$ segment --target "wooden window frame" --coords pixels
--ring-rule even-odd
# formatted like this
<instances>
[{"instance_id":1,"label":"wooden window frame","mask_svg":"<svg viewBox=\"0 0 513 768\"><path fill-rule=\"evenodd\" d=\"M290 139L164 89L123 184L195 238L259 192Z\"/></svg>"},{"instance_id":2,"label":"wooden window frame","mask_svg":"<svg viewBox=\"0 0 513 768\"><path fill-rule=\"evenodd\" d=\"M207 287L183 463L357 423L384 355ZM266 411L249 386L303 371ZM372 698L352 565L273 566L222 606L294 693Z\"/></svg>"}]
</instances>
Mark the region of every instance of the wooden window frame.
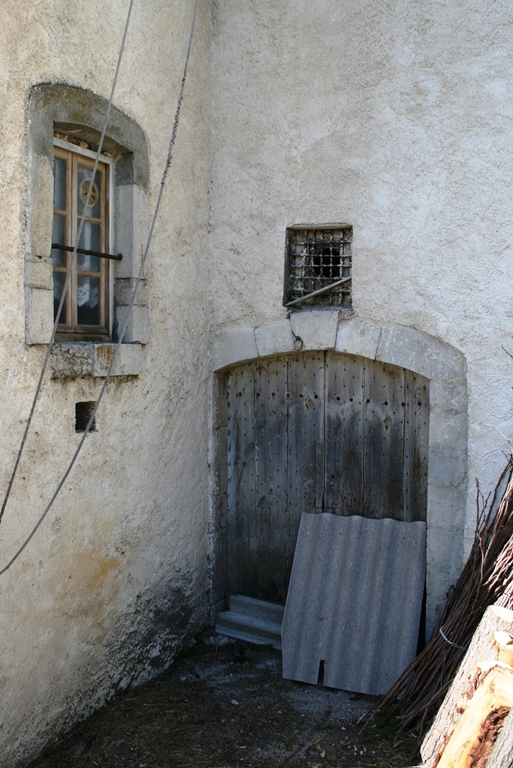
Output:
<instances>
[{"instance_id":1,"label":"wooden window frame","mask_svg":"<svg viewBox=\"0 0 513 768\"><path fill-rule=\"evenodd\" d=\"M76 256L72 268L71 277L63 310L68 322L58 324L56 340L107 340L111 338L113 310L112 302L113 290L113 271L108 259L99 258L99 272L94 272L79 268L79 257ZM74 246L80 222L80 215L77 204L78 186L78 166L93 168L96 153L54 137L54 158L64 159L66 163L66 210L53 208L53 214L66 219L65 229L66 235L63 245ZM86 220L100 225L100 252L112 252L113 233L111 201L113 197L114 173L114 161L102 154L97 169L101 179L100 199L102 202L99 217L86 217ZM99 277L100 281L99 297L100 313L100 321L98 325L79 324L77 316L78 311L77 286L79 275ZM65 275L72 256L71 252L65 253L65 266L53 265L54 280L56 274ZM54 233L51 241L56 242Z\"/></svg>"},{"instance_id":2,"label":"wooden window frame","mask_svg":"<svg viewBox=\"0 0 513 768\"><path fill-rule=\"evenodd\" d=\"M108 334L89 333L85 335L59 334L52 375L63 378L80 378L98 375L106 358L104 345L116 342L118 330L126 324L126 331L119 352L123 375L136 375L140 371L141 349L150 339L150 324L146 272L143 276L135 305L131 308L131 299L148 236L150 167L148 143L145 133L137 123L112 105L103 145L102 162L110 162L110 244L106 251L124 254L121 261L109 260L109 320ZM28 96L27 131L28 148L27 169L27 245L24 269L25 304L25 342L29 345L47 345L52 336L54 322L53 291L53 268L51 255L53 204L53 172L54 146L61 146L94 159L109 105L106 99L88 90L61 83L40 83L32 86ZM57 361L58 348L63 350L62 364Z\"/></svg>"}]
</instances>

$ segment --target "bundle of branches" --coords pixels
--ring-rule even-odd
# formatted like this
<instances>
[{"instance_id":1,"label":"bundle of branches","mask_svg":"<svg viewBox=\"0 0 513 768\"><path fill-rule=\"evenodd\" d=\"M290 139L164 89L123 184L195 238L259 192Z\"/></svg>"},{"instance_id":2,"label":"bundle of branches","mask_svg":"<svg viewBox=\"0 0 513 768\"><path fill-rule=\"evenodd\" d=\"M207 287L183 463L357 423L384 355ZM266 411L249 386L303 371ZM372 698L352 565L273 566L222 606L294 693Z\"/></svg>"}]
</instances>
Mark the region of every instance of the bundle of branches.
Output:
<instances>
[{"instance_id":1,"label":"bundle of branches","mask_svg":"<svg viewBox=\"0 0 513 768\"><path fill-rule=\"evenodd\" d=\"M398 727L398 736L407 729L414 732L420 741L442 702L475 631L487 607L495 603L513 609L513 458L509 458L492 496L485 500L477 488L477 522L475 536L471 552L458 580L449 594L440 618L427 645L387 693L383 695L365 717L366 724L380 711L395 716Z\"/></svg>"}]
</instances>

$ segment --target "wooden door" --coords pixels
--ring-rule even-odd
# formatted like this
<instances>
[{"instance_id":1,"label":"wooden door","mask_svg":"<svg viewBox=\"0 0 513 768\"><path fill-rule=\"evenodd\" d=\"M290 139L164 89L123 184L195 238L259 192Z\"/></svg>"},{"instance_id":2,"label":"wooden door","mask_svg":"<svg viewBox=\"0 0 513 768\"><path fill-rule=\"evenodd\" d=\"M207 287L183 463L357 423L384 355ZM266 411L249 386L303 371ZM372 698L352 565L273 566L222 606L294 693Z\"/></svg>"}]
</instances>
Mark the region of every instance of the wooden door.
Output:
<instances>
[{"instance_id":1,"label":"wooden door","mask_svg":"<svg viewBox=\"0 0 513 768\"><path fill-rule=\"evenodd\" d=\"M228 478L227 491L228 519L228 574L230 591L280 602L285 602L301 512L325 512L409 521L426 519L428 430L428 381L410 371L363 358L328 352L308 352L255 361L239 366L229 373L227 389Z\"/></svg>"}]
</instances>

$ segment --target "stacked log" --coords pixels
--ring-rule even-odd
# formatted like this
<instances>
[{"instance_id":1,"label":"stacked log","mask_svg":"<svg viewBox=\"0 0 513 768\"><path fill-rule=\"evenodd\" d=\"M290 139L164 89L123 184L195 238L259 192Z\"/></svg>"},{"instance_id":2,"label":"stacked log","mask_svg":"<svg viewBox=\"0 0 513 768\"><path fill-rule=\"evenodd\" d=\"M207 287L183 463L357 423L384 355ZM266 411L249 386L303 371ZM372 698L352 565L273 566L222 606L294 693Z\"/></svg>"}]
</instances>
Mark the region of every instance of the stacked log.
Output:
<instances>
[{"instance_id":1,"label":"stacked log","mask_svg":"<svg viewBox=\"0 0 513 768\"><path fill-rule=\"evenodd\" d=\"M492 606L487 609L454 680L422 745L421 753L425 768L492 768L492 758L496 761L503 758L494 757L496 749L503 749L499 743L499 736L504 728L513 704L513 669L501 659L511 660L511 651L504 653L513 632L513 610ZM506 752L512 748L510 744L505 746Z\"/></svg>"}]
</instances>

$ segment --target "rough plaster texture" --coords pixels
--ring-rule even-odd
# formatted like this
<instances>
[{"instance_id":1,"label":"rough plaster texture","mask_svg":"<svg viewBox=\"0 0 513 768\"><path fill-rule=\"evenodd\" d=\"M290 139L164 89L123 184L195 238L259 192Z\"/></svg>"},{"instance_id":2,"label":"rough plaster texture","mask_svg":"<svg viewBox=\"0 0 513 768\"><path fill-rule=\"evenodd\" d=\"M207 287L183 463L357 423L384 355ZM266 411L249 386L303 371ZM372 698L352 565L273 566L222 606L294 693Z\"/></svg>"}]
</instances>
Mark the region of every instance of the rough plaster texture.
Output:
<instances>
[{"instance_id":1,"label":"rough plaster texture","mask_svg":"<svg viewBox=\"0 0 513 768\"><path fill-rule=\"evenodd\" d=\"M513 352L511 302L508 287L513 281L511 198L513 122L513 63L511 40L513 9L508 0L440 2L317 0L313 2L285 3L224 0L213 4L212 73L216 88L211 118L213 168L211 209L212 307L214 327L262 327L284 321L287 312L282 308L285 227L303 223L339 222L353 225L353 305L356 319L370 323L363 339L357 330L359 353L412 367L432 379L428 562L443 561L438 584L454 581L473 535L475 523L475 477L486 494L494 485L509 448L498 432L513 436L512 362L503 349ZM437 354L431 360L420 342L411 345L411 331L418 331L460 353L457 370L439 370ZM352 325L339 329L337 348L351 347ZM391 344L381 327L389 324L398 327ZM432 609L439 610L444 593L437 592Z\"/></svg>"},{"instance_id":2,"label":"rough plaster texture","mask_svg":"<svg viewBox=\"0 0 513 768\"><path fill-rule=\"evenodd\" d=\"M169 664L180 647L208 621L208 472L205 424L208 412L207 324L203 308L206 303L206 237L208 218L209 140L207 127L210 21L209 4L201 3L173 164L154 237L147 279L136 307L142 343L126 345L97 417L97 431L90 435L66 485L38 533L16 563L0 579L1 621L0 630L0 767L21 766L62 732L125 687L152 677ZM6 1L0 9L0 210L1 214L0 357L3 402L0 417L0 489L6 488L46 347L25 342L25 284L41 297L28 304L28 326L40 331L30 342L47 341L50 286L47 265L52 225L33 196L51 189L51 166L41 165L36 178L29 151L29 93L39 83L70 85L108 99L128 5L124 0L107 0L103 3ZM136 205L141 221L130 222L118 236L121 251L137 240L132 231L148 229L169 142L194 4L154 0L135 4L113 105L146 137L150 161L144 199ZM78 442L74 426L75 402L95 400L113 349L108 345L89 345L78 351L61 346L54 354L52 368L46 376L25 451L1 527L0 558L2 568L32 528L54 490ZM116 287L118 305L125 305L132 273L124 274L122 262ZM119 190L118 203L126 208L126 196L135 192L128 186ZM146 298L151 307L150 318L140 315ZM121 167L118 182L129 184Z\"/></svg>"},{"instance_id":3,"label":"rough plaster texture","mask_svg":"<svg viewBox=\"0 0 513 768\"><path fill-rule=\"evenodd\" d=\"M212 115L213 159L212 242L214 311L215 323L255 325L279 321L286 314L281 305L285 227L301 222L347 222L353 226L353 304L357 316L419 329L460 350L466 359L469 393L469 493L464 526L468 542L475 521L473 481L478 476L485 490L493 485L506 445L493 427L513 435L512 363L501 347L512 350L511 305L506 287L512 283L511 151L513 120L511 36L513 9L507 0L495 3L460 0L455 3L331 1L284 3L225 0L215 3L212 68L217 89Z\"/></svg>"},{"instance_id":4,"label":"rough plaster texture","mask_svg":"<svg viewBox=\"0 0 513 768\"><path fill-rule=\"evenodd\" d=\"M511 198L513 123L512 7L508 1L322 0L277 3L273 0L200 0L198 21L172 173L155 233L147 279L148 311L139 303L130 333L144 345L138 376L119 376L112 383L86 447L54 509L23 556L0 581L3 621L0 631L2 726L0 733L0 766L14 767L121 687L147 677L170 662L175 649L206 620L209 576L208 537L221 524L209 510L208 464L215 456L209 440L209 378L214 370L239 361L295 349L294 342L335 348L421 368L431 380L431 432L427 555L434 581L428 587L432 616L440 607L444 587L458 573L474 524L474 476L487 493L502 463L503 440L493 426L512 436L511 360L502 348L513 351L509 286L513 281ZM3 405L0 417L0 487L6 487L48 338L49 272L33 258L32 231L46 243L51 229L44 209L30 204L30 190L51 184L49 164L31 168L28 135L29 93L39 83L71 85L108 99L127 4L121 0L98 2L6 0L0 9L0 262L0 364L3 375ZM136 191L121 173L116 205L131 197L136 217L118 235L122 251L141 236L155 202L171 129L193 3L155 0L135 4L114 105L139 127L148 143L147 191ZM75 448L74 403L95 398L102 381L92 375L46 381L2 530L0 552L4 563L30 530ZM308 321L299 311L289 320L282 306L285 227L331 221L353 225L353 321ZM224 478L221 469L210 484L214 493ZM122 308L127 286L115 285ZM119 279L134 277L121 264Z\"/></svg>"}]
</instances>

